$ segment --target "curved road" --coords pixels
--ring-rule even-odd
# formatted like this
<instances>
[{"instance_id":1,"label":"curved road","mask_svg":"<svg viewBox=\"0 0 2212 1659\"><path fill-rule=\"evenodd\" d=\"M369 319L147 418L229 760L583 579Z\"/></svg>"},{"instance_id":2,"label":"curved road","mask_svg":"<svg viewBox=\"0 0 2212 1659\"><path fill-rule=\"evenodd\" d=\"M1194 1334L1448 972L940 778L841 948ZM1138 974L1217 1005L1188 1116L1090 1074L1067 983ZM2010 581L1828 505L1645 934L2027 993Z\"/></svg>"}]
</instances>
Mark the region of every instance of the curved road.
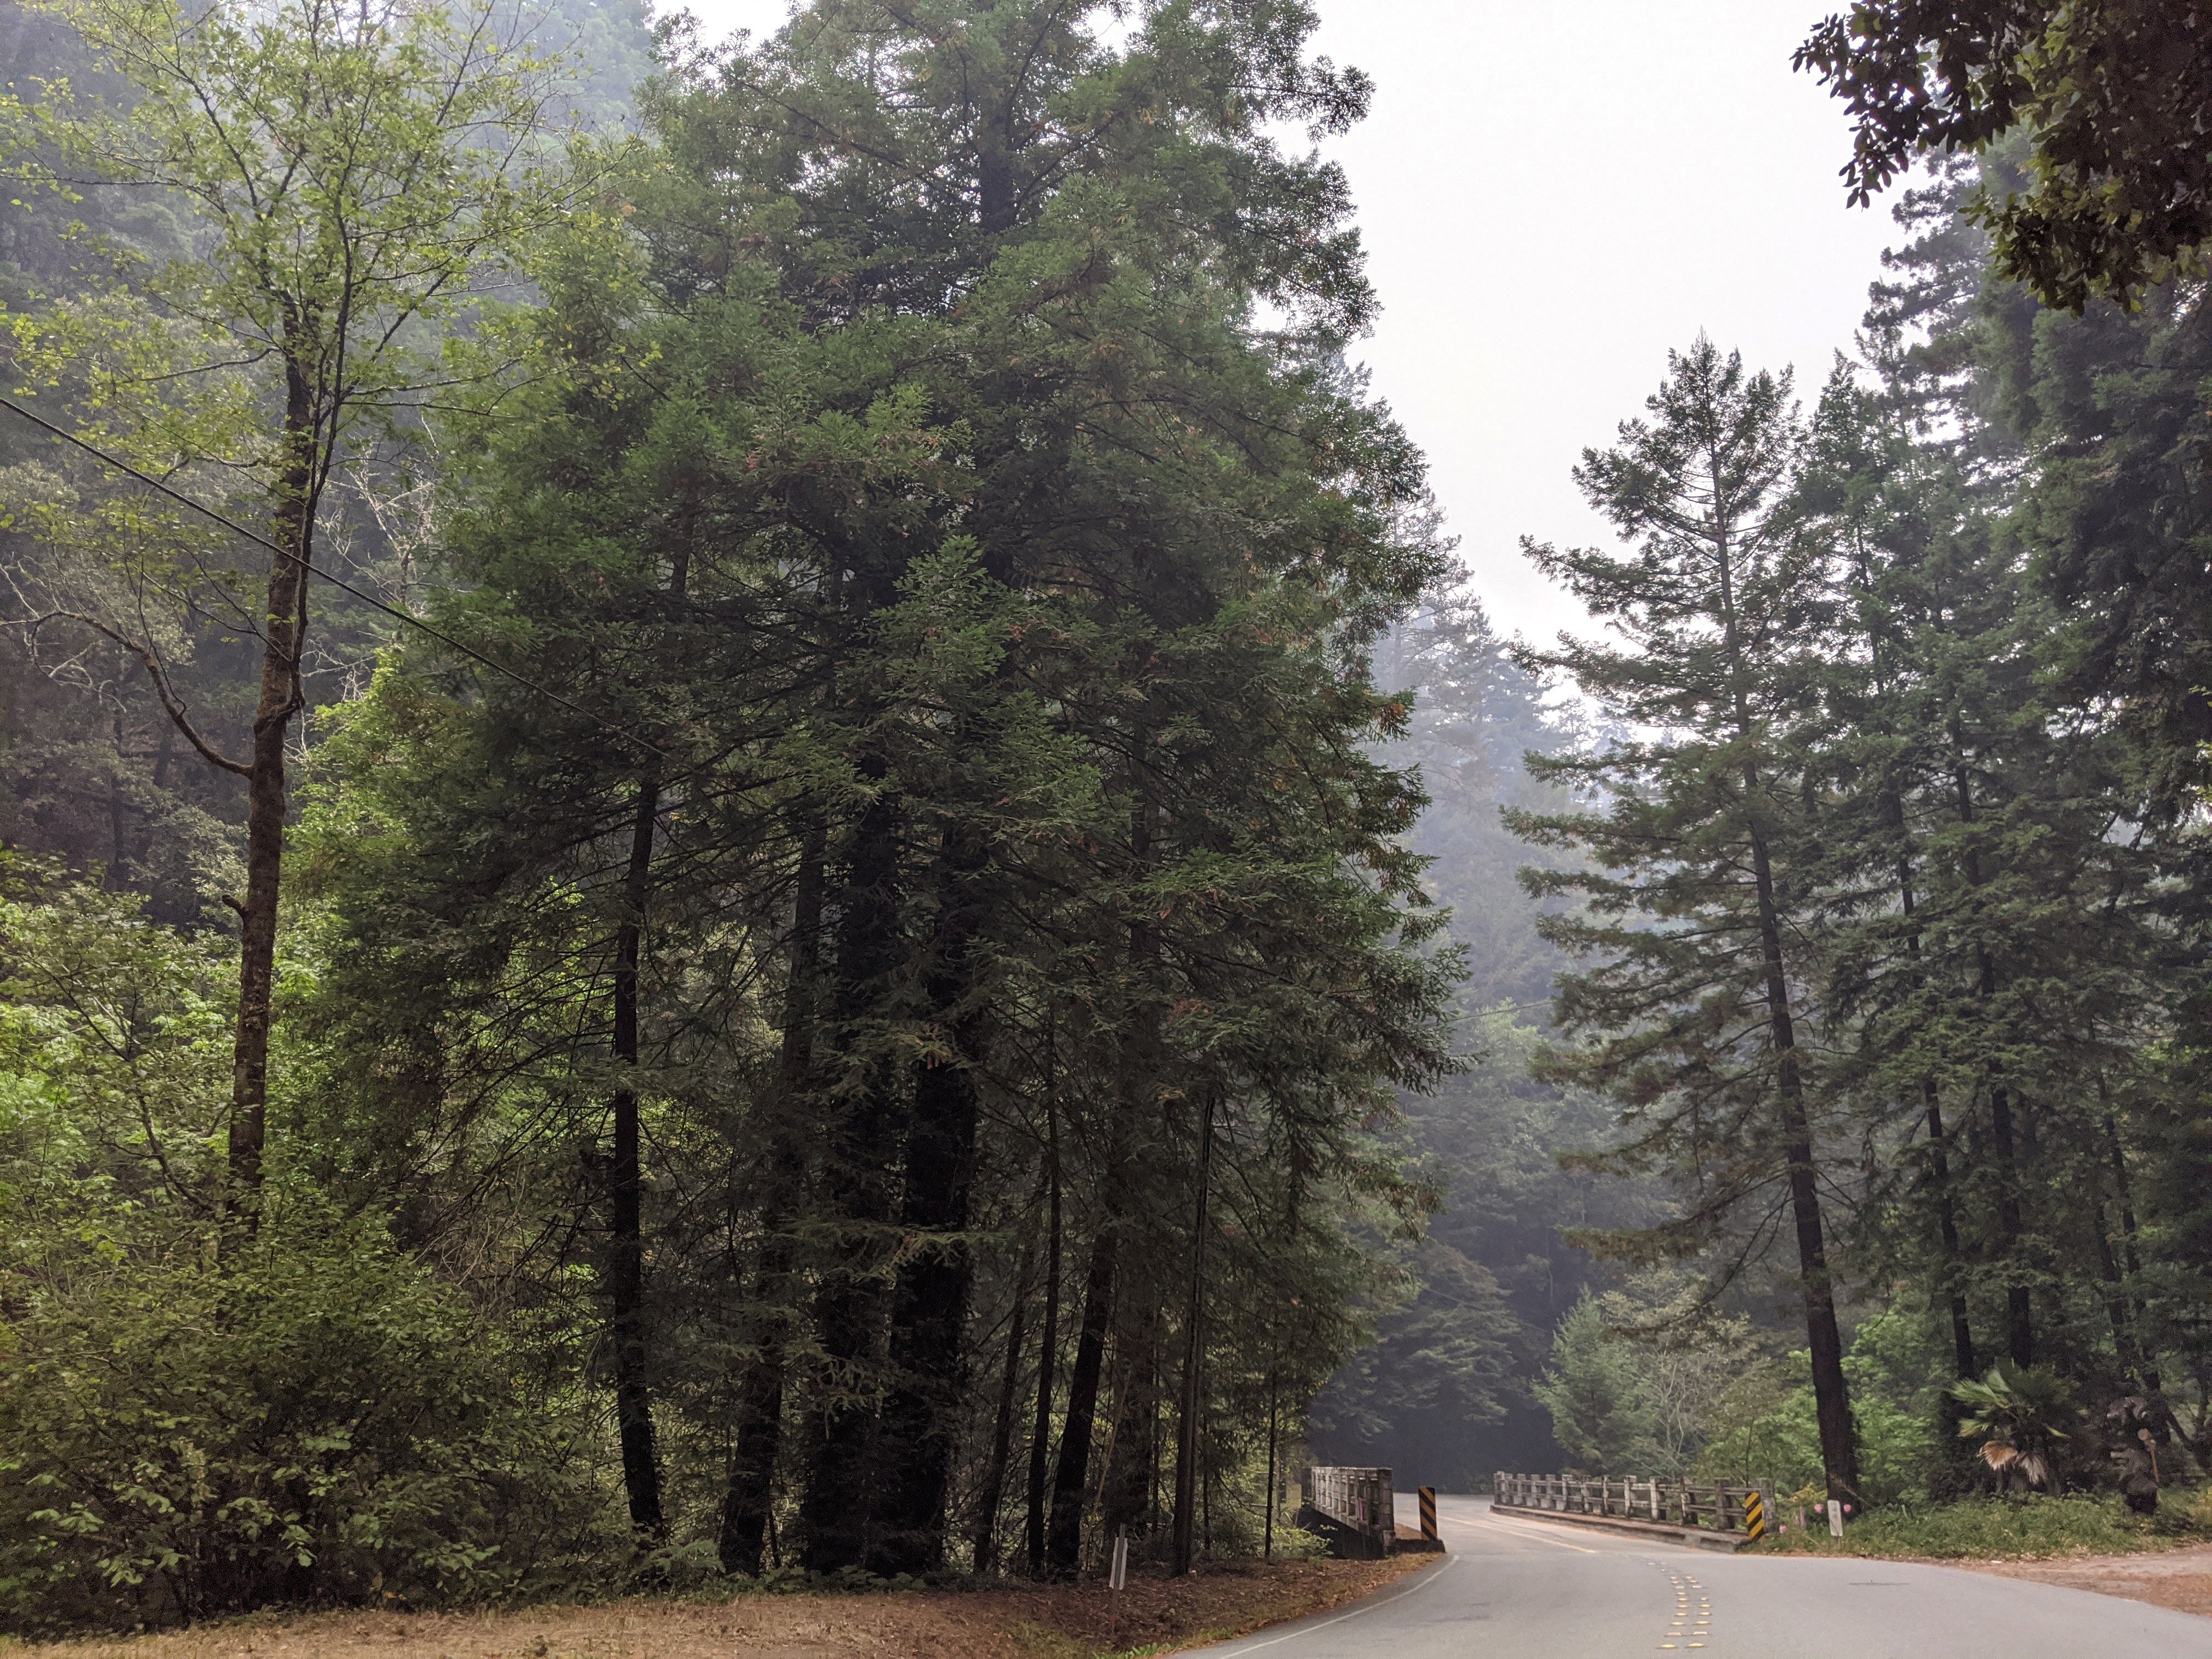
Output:
<instances>
[{"instance_id":1,"label":"curved road","mask_svg":"<svg viewBox=\"0 0 2212 1659\"><path fill-rule=\"evenodd\" d=\"M1492 1654L1522 1659L1598 1659L1665 1653L1762 1659L2082 1659L2083 1656L2150 1654L2163 1659L2212 1659L2212 1620L2118 1598L1968 1571L1878 1560L1730 1555L1566 1525L1492 1516L1485 1498L1440 1498L1438 1506L1448 1558L1357 1603L1205 1650L1208 1659L1463 1659ZM1401 1517L1419 1513L1411 1496L1399 1495Z\"/></svg>"}]
</instances>

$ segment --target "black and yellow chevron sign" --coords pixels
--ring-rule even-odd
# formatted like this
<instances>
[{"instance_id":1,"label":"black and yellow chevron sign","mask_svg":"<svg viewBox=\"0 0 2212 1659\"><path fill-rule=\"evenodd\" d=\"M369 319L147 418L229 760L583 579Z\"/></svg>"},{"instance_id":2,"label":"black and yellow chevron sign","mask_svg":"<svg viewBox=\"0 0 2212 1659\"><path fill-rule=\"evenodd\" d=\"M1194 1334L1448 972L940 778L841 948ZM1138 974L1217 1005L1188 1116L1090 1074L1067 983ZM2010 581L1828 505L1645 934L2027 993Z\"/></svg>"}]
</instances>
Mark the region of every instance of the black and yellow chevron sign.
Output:
<instances>
[{"instance_id":1,"label":"black and yellow chevron sign","mask_svg":"<svg viewBox=\"0 0 2212 1659\"><path fill-rule=\"evenodd\" d=\"M1421 1533L1425 1540L1437 1540L1438 1537L1435 1488L1424 1486L1418 1489Z\"/></svg>"},{"instance_id":2,"label":"black and yellow chevron sign","mask_svg":"<svg viewBox=\"0 0 2212 1659\"><path fill-rule=\"evenodd\" d=\"M1745 1516L1745 1531L1747 1538L1755 1540L1764 1536L1765 1528L1763 1499L1757 1492L1746 1494L1743 1499Z\"/></svg>"}]
</instances>

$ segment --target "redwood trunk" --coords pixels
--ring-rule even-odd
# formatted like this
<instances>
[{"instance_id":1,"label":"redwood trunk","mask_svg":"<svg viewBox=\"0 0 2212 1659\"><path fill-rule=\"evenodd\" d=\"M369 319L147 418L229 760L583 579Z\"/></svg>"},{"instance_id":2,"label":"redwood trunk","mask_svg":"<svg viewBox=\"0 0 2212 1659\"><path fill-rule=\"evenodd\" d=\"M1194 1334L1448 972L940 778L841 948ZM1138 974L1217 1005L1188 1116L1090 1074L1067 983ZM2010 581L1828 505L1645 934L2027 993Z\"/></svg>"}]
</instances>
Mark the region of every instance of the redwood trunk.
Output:
<instances>
[{"instance_id":1,"label":"redwood trunk","mask_svg":"<svg viewBox=\"0 0 2212 1659\"><path fill-rule=\"evenodd\" d=\"M1200 1425L1204 1398L1202 1371L1204 1353L1205 1262L1209 1222L1210 1170L1213 1135L1213 1106L1210 1097L1204 1106L1197 1170L1189 1295L1185 1320L1185 1351L1178 1426L1176 1481L1172 1529L1172 1573L1178 1577L1188 1574L1193 1566L1195 1477L1201 1452Z\"/></svg>"},{"instance_id":2,"label":"redwood trunk","mask_svg":"<svg viewBox=\"0 0 2212 1659\"><path fill-rule=\"evenodd\" d=\"M1148 1529L1154 1496L1152 1480L1159 1462L1159 1349L1166 1321L1151 1284L1125 1287L1119 1297L1112 1346L1115 1352L1112 1427L1105 1469L1097 1486L1102 1535L1140 1534Z\"/></svg>"},{"instance_id":3,"label":"redwood trunk","mask_svg":"<svg viewBox=\"0 0 2212 1659\"><path fill-rule=\"evenodd\" d=\"M802 1109L811 1096L824 880L824 833L817 821L805 832L795 890L778 1089L782 1121L775 1125L773 1182L763 1221L764 1236L753 1298L758 1306L754 1352L744 1367L738 1389L738 1418L729 1464L718 1540L718 1557L725 1573L758 1576L770 1527L774 1484L781 1452L793 1266L789 1223L797 1206L804 1167L796 1137L802 1132Z\"/></svg>"},{"instance_id":4,"label":"redwood trunk","mask_svg":"<svg viewBox=\"0 0 2212 1659\"><path fill-rule=\"evenodd\" d=\"M1026 1320L1036 1261L1034 1236L1024 1252L1017 1281L990 1449L975 1504L971 1533L974 1571L979 1576L993 1573L997 1566L998 1521L1012 1450L1014 1417L1026 1329Z\"/></svg>"},{"instance_id":5,"label":"redwood trunk","mask_svg":"<svg viewBox=\"0 0 2212 1659\"><path fill-rule=\"evenodd\" d=\"M638 782L615 951L612 1046L617 1080L611 1102L612 1146L607 1176L611 1235L606 1279L615 1362L617 1423L628 1505L635 1534L642 1547L656 1547L666 1534L652 1405L645 1299L641 1101L635 1079L641 1058L641 963L653 883L652 865L663 792L658 761L649 763ZM679 602L688 591L689 545L678 537L667 592Z\"/></svg>"},{"instance_id":6,"label":"redwood trunk","mask_svg":"<svg viewBox=\"0 0 2212 1659\"><path fill-rule=\"evenodd\" d=\"M1047 1482L1050 1433L1060 1336L1059 1322L1062 1271L1062 1217L1056 1106L1050 1096L1051 1079L1047 1085L1048 1185L1048 1244L1042 1329L1040 1335L1036 1389L1028 1478L1025 1546L1031 1576L1042 1574L1045 1565Z\"/></svg>"},{"instance_id":7,"label":"redwood trunk","mask_svg":"<svg viewBox=\"0 0 2212 1659\"><path fill-rule=\"evenodd\" d=\"M1936 1187L1940 1239L1942 1249L1954 1353L1954 1375L1963 1380L1978 1376L1977 1359L1966 1298L1960 1287L1963 1256L1950 1181L1947 1138L1936 1083L1929 1079L1922 1085L1931 1150L1931 1176Z\"/></svg>"},{"instance_id":8,"label":"redwood trunk","mask_svg":"<svg viewBox=\"0 0 2212 1659\"><path fill-rule=\"evenodd\" d=\"M963 1336L973 1269L964 1236L969 1221L979 1106L975 1068L981 1037L982 1013L969 1004L973 951L981 926L986 854L970 837L948 831L940 845L933 878L938 918L924 988L929 1009L951 1037L951 1055L914 1066L902 1147L898 1225L908 1244L890 1292L886 1351L888 1388L853 1465L847 1507L866 1513L856 1564L882 1577L930 1572L944 1565L950 1479L965 1388Z\"/></svg>"},{"instance_id":9,"label":"redwood trunk","mask_svg":"<svg viewBox=\"0 0 2212 1659\"><path fill-rule=\"evenodd\" d=\"M1931 1077L1922 1080L1923 1101L1930 1146L1930 1177L1933 1183L1954 1346L1955 1376L1963 1380L1978 1375L1968 1310L1963 1290L1963 1253L1957 1224L1955 1198L1951 1183L1948 1138L1942 1112L1939 1084ZM1909 854L1901 853L1897 865L1902 912L1911 926L1906 940L1908 955L1914 963L1912 981L1917 988L1925 983L1920 963L1922 943L1917 917L1912 866ZM1893 791L1884 797L1890 822L1902 839L1906 829L1902 799Z\"/></svg>"},{"instance_id":10,"label":"redwood trunk","mask_svg":"<svg viewBox=\"0 0 2212 1659\"><path fill-rule=\"evenodd\" d=\"M1856 1428L1849 1402L1831 1270L1826 1257L1810 1126L1803 1096L1769 854L1763 836L1753 835L1752 844L1770 1028L1778 1062L1778 1092L1815 1399L1815 1410L1827 1492L1832 1499L1857 1503L1859 1480Z\"/></svg>"},{"instance_id":11,"label":"redwood trunk","mask_svg":"<svg viewBox=\"0 0 2212 1659\"><path fill-rule=\"evenodd\" d=\"M1070 1380L1067 1406L1054 1481L1047 1540L1046 1567L1051 1577L1073 1579L1079 1565L1081 1527L1087 1492L1091 1449L1107 1334L1111 1318L1116 1265L1117 1234L1110 1218L1103 1218L1089 1263L1080 1333Z\"/></svg>"},{"instance_id":12,"label":"redwood trunk","mask_svg":"<svg viewBox=\"0 0 2212 1659\"><path fill-rule=\"evenodd\" d=\"M639 785L624 889L624 914L617 932L614 975L613 1052L621 1080L612 1097L612 1151L607 1177L611 1234L607 1275L615 1362L617 1419L626 1495L633 1528L641 1544L651 1546L665 1534L647 1370L648 1354L644 1323L641 1141L639 1094L634 1079L640 1056L639 976L644 918L649 895L650 869L660 793L657 772L648 771Z\"/></svg>"},{"instance_id":13,"label":"redwood trunk","mask_svg":"<svg viewBox=\"0 0 2212 1659\"><path fill-rule=\"evenodd\" d=\"M2114 1116L2108 1109L2103 1118L2103 1126L2118 1207L2127 1279L2122 1299L2131 1322L2143 1316L2140 1296L2142 1267L2137 1248L2137 1226L2124 1155ZM2164 1410L2161 1378L2148 1343L2140 1341L2143 1389ZM2100 1079L2100 1095L2106 1086Z\"/></svg>"},{"instance_id":14,"label":"redwood trunk","mask_svg":"<svg viewBox=\"0 0 2212 1659\"><path fill-rule=\"evenodd\" d=\"M1992 1070L1990 1086L1991 1143L1998 1158L1998 1216L2000 1246L2007 1271L2007 1343L2009 1358L2021 1367L2033 1364L2035 1344L2030 1288L2019 1277L2018 1255L2024 1226L2010 1093ZM1954 778L1960 825L1972 826L1976 821L1972 789L1964 759L1964 739L1955 722L1952 730L1955 763ZM1993 1000L1997 986L1996 963L1985 945L1978 945L1978 998L1986 1006ZM1968 841L1964 866L1970 888L1979 889L1984 882L1978 854Z\"/></svg>"},{"instance_id":15,"label":"redwood trunk","mask_svg":"<svg viewBox=\"0 0 2212 1659\"><path fill-rule=\"evenodd\" d=\"M1998 1218L2009 1273L2007 1291L2007 1328L2008 1356L2017 1366L2033 1366L2035 1345L2032 1299L2029 1287L2019 1276L2019 1249L2025 1221L2019 1195L2018 1160L2010 1091L1998 1085L1990 1091L1991 1141L1999 1163L2000 1188Z\"/></svg>"},{"instance_id":16,"label":"redwood trunk","mask_svg":"<svg viewBox=\"0 0 2212 1659\"><path fill-rule=\"evenodd\" d=\"M890 1060L872 1054L861 1064L851 1097L837 1103L826 1138L823 1220L843 1231L817 1277L812 1317L823 1372L836 1392L808 1416L803 1562L810 1571L830 1572L864 1565L877 1532L876 1509L884 1497L874 1463L877 1414L869 1398L881 1378L886 1299L875 1273L893 1210L890 1176L896 1154L897 1089ZM855 825L838 904L836 1013L846 1042L882 1008L900 958L905 924L900 874L905 813L897 798L883 787L890 770L881 755L863 757L861 775L879 789Z\"/></svg>"}]
</instances>

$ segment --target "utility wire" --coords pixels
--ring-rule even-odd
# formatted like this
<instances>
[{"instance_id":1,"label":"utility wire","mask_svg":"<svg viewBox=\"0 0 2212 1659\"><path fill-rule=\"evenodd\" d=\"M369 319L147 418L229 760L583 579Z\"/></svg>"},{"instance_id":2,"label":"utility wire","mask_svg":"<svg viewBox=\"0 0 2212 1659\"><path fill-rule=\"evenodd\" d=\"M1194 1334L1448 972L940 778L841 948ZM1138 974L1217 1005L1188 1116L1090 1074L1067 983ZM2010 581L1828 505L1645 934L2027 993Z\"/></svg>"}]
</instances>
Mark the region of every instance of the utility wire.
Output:
<instances>
[{"instance_id":1,"label":"utility wire","mask_svg":"<svg viewBox=\"0 0 2212 1659\"><path fill-rule=\"evenodd\" d=\"M407 612L383 602L337 576L307 563L306 571L396 620L417 629L494 672L659 757L666 754L659 745L557 694ZM272 541L3 396L0 404L50 434L285 560L295 557Z\"/></svg>"}]
</instances>

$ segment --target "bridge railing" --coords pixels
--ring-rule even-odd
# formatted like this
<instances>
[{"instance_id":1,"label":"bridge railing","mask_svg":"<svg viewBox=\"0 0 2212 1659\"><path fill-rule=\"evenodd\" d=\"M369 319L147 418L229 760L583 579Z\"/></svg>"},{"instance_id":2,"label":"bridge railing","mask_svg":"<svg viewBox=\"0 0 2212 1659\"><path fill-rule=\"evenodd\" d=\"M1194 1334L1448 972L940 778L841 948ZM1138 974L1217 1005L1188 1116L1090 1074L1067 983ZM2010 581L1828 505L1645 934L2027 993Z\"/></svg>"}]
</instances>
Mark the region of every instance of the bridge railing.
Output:
<instances>
[{"instance_id":1,"label":"bridge railing","mask_svg":"<svg viewBox=\"0 0 2212 1659\"><path fill-rule=\"evenodd\" d=\"M1494 1502L1499 1505L1534 1510L1613 1517L1756 1536L1772 1529L1776 1494L1771 1482L1737 1484L1546 1474L1519 1474L1499 1472L1495 1475Z\"/></svg>"},{"instance_id":2,"label":"bridge railing","mask_svg":"<svg viewBox=\"0 0 2212 1659\"><path fill-rule=\"evenodd\" d=\"M1307 1468L1302 1486L1305 1506L1346 1528L1388 1543L1395 1534L1392 1468L1330 1466Z\"/></svg>"}]
</instances>

